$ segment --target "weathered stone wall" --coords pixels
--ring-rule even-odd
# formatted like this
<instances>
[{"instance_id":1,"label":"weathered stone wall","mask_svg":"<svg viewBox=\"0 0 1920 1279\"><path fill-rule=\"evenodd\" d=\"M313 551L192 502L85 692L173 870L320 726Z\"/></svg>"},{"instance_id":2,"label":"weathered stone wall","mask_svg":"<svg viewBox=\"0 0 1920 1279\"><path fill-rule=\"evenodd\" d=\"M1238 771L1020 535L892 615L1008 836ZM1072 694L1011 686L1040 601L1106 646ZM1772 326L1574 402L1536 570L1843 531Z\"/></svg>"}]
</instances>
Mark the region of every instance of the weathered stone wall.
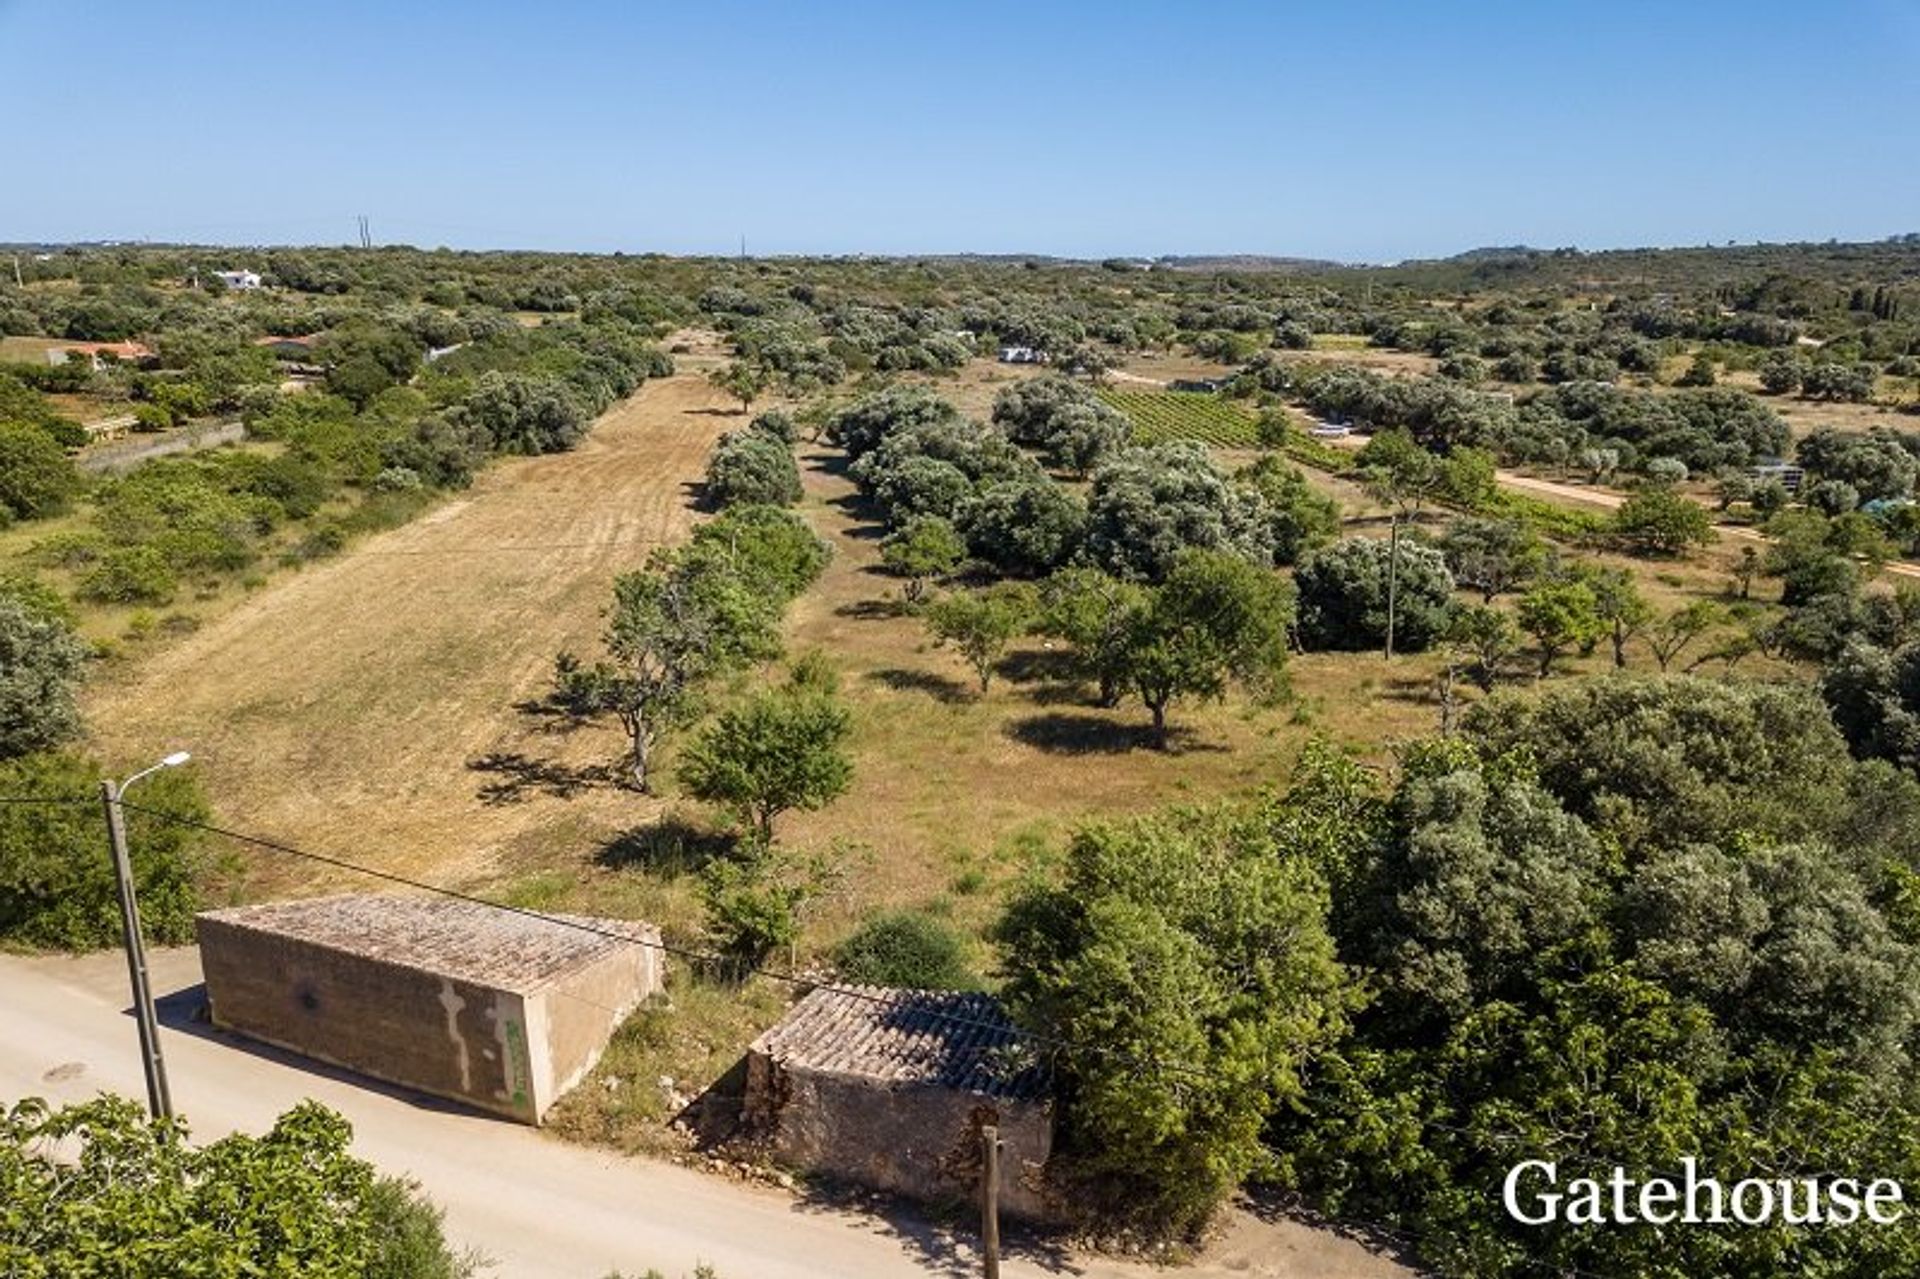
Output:
<instances>
[{"instance_id":1,"label":"weathered stone wall","mask_svg":"<svg viewBox=\"0 0 1920 1279\"><path fill-rule=\"evenodd\" d=\"M538 1122L539 1111L526 1011L519 995L204 917L196 922L214 1024L281 1047L390 1082L457 1100L525 1122Z\"/></svg>"},{"instance_id":2,"label":"weathered stone wall","mask_svg":"<svg viewBox=\"0 0 1920 1279\"><path fill-rule=\"evenodd\" d=\"M916 1083L892 1086L851 1076L786 1067L759 1051L749 1053L743 1116L745 1128L783 1165L930 1202L974 1201L978 1194L980 1158L979 1125L997 1122L1001 1138L1000 1203L1005 1214L1041 1221L1051 1217L1040 1180L1052 1146L1052 1112L1046 1102L1009 1101L942 1086Z\"/></svg>"},{"instance_id":3,"label":"weathered stone wall","mask_svg":"<svg viewBox=\"0 0 1920 1279\"><path fill-rule=\"evenodd\" d=\"M613 1030L648 997L662 989L664 968L656 930L648 930L641 940L652 943L622 947L559 977L528 997L529 1023L534 1026L536 1096L540 1118L552 1103L583 1079L600 1057Z\"/></svg>"}]
</instances>

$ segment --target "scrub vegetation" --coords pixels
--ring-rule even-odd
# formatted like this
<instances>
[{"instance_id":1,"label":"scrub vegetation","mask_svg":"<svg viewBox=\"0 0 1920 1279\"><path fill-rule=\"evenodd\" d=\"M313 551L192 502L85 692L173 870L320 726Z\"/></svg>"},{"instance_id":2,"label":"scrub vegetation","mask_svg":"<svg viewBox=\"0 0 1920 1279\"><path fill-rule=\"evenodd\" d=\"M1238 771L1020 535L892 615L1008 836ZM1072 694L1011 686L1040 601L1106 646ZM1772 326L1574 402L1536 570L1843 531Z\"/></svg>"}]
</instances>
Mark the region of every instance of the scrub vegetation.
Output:
<instances>
[{"instance_id":1,"label":"scrub vegetation","mask_svg":"<svg viewBox=\"0 0 1920 1279\"><path fill-rule=\"evenodd\" d=\"M791 993L763 970L997 993L1026 1027L1063 1044L1056 1190L1079 1223L1134 1240L1193 1241L1243 1191L1390 1233L1427 1265L1456 1276L1910 1273L1920 1257L1914 1229L1518 1227L1497 1206L1517 1151L1578 1175L1672 1176L1686 1153L1723 1175L1920 1177L1914 981L1920 956L1920 505L1920 242L1587 254L1510 251L1383 269L949 259L778 261L312 250L260 252L260 291L193 288L230 254L160 247L60 251L0 288L0 330L21 341L140 340L151 361L0 366L0 766L8 792L86 798L106 765L140 767L189 733L201 767L149 783L148 804L530 907L646 917L695 951L555 1115L560 1132L633 1150L677 1147L673 1116L723 1074ZM111 942L111 893L81 866L94 809L0 813L0 933L10 944L78 948ZM356 886L345 873L195 839L158 820L133 831L150 926L179 937L198 901ZM237 417L244 440L102 473L84 417L118 408L162 435Z\"/></svg>"}]
</instances>

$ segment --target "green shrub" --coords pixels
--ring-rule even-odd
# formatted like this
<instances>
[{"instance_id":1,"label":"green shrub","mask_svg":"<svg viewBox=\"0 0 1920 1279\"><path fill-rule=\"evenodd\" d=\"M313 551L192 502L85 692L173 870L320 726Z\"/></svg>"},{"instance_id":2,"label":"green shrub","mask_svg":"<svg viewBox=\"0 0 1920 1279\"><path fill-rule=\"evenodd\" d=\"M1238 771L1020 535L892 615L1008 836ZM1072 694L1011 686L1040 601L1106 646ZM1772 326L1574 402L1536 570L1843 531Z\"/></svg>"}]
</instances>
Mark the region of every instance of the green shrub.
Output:
<instances>
[{"instance_id":1,"label":"green shrub","mask_svg":"<svg viewBox=\"0 0 1920 1279\"><path fill-rule=\"evenodd\" d=\"M1300 630L1307 647L1321 649L1363 649L1382 643L1386 629L1390 551L1387 541L1351 537L1308 553L1301 561L1295 579L1299 595ZM1399 565L1395 583L1395 644L1402 652L1425 648L1444 632L1452 610L1453 579L1439 551L1402 537L1398 550Z\"/></svg>"},{"instance_id":2,"label":"green shrub","mask_svg":"<svg viewBox=\"0 0 1920 1279\"><path fill-rule=\"evenodd\" d=\"M899 911L872 917L833 951L833 959L843 978L854 983L922 989L972 989L980 984L967 963L965 942L949 924L917 911Z\"/></svg>"},{"instance_id":3,"label":"green shrub","mask_svg":"<svg viewBox=\"0 0 1920 1279\"><path fill-rule=\"evenodd\" d=\"M81 487L81 477L59 442L48 432L22 422L0 422L0 514L21 519L36 519L64 511Z\"/></svg>"},{"instance_id":4,"label":"green shrub","mask_svg":"<svg viewBox=\"0 0 1920 1279\"><path fill-rule=\"evenodd\" d=\"M802 498L801 478L789 445L763 432L751 430L723 436L710 455L705 481L705 498L712 507L722 509L739 504L792 505Z\"/></svg>"},{"instance_id":5,"label":"green shrub","mask_svg":"<svg viewBox=\"0 0 1920 1279\"><path fill-rule=\"evenodd\" d=\"M441 1213L410 1183L384 1177L348 1152L352 1128L337 1114L309 1101L282 1115L265 1135L235 1134L205 1145L180 1138L173 1121L150 1121L135 1102L109 1095L56 1111L34 1097L0 1113L0 1184L8 1187L8 1213L0 1217L0 1263L11 1276L123 1275L166 1276L258 1275L355 1276L359 1279L465 1279L477 1272L479 1258L451 1253L441 1229ZM56 1145L72 1151L71 1159L46 1156Z\"/></svg>"},{"instance_id":6,"label":"green shrub","mask_svg":"<svg viewBox=\"0 0 1920 1279\"><path fill-rule=\"evenodd\" d=\"M164 605L172 601L178 589L178 580L161 552L152 546L137 545L113 549L103 556L98 566L81 580L76 593L82 598L103 603Z\"/></svg>"},{"instance_id":7,"label":"green shrub","mask_svg":"<svg viewBox=\"0 0 1920 1279\"><path fill-rule=\"evenodd\" d=\"M80 951L119 944L120 920L102 811L97 800L102 772L96 763L71 754L43 752L0 763L0 795L45 797L73 802L0 806L0 941ZM193 881L203 865L197 831L130 808L126 813L130 854L145 930L153 941L170 944L191 941L197 899ZM169 769L145 780L129 802L189 820L205 820L209 810L191 773Z\"/></svg>"}]
</instances>

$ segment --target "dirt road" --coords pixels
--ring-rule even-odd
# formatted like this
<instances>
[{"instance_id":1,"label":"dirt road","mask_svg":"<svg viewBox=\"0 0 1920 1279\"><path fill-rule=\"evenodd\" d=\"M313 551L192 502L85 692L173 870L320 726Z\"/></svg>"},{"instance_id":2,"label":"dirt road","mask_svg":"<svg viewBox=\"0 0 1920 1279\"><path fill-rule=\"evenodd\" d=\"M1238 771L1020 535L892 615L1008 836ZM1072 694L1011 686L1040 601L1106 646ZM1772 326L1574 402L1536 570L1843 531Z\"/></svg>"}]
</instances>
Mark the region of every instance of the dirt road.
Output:
<instances>
[{"instance_id":1,"label":"dirt road","mask_svg":"<svg viewBox=\"0 0 1920 1279\"><path fill-rule=\"evenodd\" d=\"M1506 487L1555 499L1592 505L1608 510L1616 509L1624 503L1626 494L1597 487L1556 482L1505 470L1497 470L1496 481ZM1755 528L1716 523L1714 532L1737 541L1763 544L1768 541L1766 535ZM1905 578L1920 578L1920 563L1895 560L1881 566L1886 573ZM1326 441L1337 447L1356 450L1365 446L1367 436L1345 436Z\"/></svg>"},{"instance_id":2,"label":"dirt road","mask_svg":"<svg viewBox=\"0 0 1920 1279\"><path fill-rule=\"evenodd\" d=\"M725 1279L888 1279L902 1275L979 1273L968 1229L957 1236L904 1218L860 1215L670 1165L568 1145L522 1126L471 1114L228 1037L190 1020L200 998L197 952L181 948L152 955L172 1096L201 1141L238 1129L258 1131L302 1098L311 1097L347 1115L356 1131L355 1151L386 1171L411 1175L446 1209L449 1236L494 1258L493 1279L597 1279L616 1267L633 1276L653 1267L677 1278L706 1261ZM0 1104L33 1094L58 1102L85 1100L102 1090L144 1096L120 956L111 952L77 958L0 956L0 1022L13 1030L0 1038ZM1287 1222L1269 1223L1242 1216L1196 1267L1175 1271L1017 1250L1002 1271L1011 1279L1067 1274L1093 1279L1263 1279L1394 1279L1410 1273L1350 1241Z\"/></svg>"},{"instance_id":3,"label":"dirt road","mask_svg":"<svg viewBox=\"0 0 1920 1279\"><path fill-rule=\"evenodd\" d=\"M496 463L467 491L420 519L274 584L230 614L95 686L87 708L102 754L113 761L140 761L179 747L192 750L222 818L234 826L398 869L481 874L520 840L537 840L559 814L640 820L634 796L600 786L561 800L569 771L604 761L618 740L557 738L511 708L544 688L558 649L594 650L613 574L641 563L655 545L684 539L692 524L689 484L700 477L713 438L741 420L701 375L702 361L682 359L683 372L651 384L604 416L577 452ZM469 765L496 756L491 771Z\"/></svg>"}]
</instances>

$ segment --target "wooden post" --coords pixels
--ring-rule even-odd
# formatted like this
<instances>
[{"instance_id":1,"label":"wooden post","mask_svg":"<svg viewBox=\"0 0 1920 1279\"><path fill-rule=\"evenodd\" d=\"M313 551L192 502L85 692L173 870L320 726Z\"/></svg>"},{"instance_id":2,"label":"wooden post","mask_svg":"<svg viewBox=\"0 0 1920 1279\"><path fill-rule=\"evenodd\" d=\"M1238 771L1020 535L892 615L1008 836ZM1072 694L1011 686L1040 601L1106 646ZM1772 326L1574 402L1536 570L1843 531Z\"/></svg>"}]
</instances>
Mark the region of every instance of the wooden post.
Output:
<instances>
[{"instance_id":1,"label":"wooden post","mask_svg":"<svg viewBox=\"0 0 1920 1279\"><path fill-rule=\"evenodd\" d=\"M986 1124L981 1127L982 1155L982 1246L985 1279L999 1279L998 1173L1000 1144L996 1124Z\"/></svg>"}]
</instances>

